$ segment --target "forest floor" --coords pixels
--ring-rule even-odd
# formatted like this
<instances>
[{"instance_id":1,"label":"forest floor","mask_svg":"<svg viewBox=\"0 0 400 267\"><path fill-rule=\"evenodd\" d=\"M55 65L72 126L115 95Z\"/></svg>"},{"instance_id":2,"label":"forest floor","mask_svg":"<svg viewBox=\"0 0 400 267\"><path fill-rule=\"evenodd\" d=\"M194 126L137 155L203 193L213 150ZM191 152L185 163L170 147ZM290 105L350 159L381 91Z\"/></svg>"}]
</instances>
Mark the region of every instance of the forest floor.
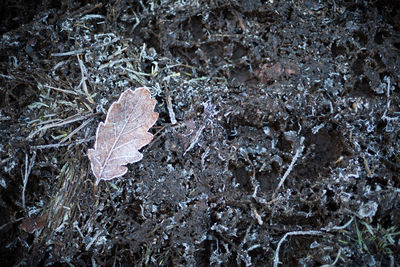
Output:
<instances>
[{"instance_id":1,"label":"forest floor","mask_svg":"<svg viewBox=\"0 0 400 267\"><path fill-rule=\"evenodd\" d=\"M285 266L399 266L400 256L400 5L398 1L278 1L274 0L156 1L25 1L1 1L0 51L0 266L269 266L281 264ZM96 191L87 152L93 145L98 124L103 121L110 106L127 88L146 86L157 101L156 109L160 117L151 131L155 136L152 142L141 151L145 157L139 162L128 165L129 171L123 177L101 182Z\"/></svg>"}]
</instances>

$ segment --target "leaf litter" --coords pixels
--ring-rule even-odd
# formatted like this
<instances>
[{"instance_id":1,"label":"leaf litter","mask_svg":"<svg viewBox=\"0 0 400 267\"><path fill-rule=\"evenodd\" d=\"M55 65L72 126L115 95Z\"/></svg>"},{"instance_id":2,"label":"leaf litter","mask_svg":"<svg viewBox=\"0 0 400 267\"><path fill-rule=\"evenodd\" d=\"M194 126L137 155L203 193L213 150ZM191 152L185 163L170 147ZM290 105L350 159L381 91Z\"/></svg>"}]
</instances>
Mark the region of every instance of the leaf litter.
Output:
<instances>
[{"instance_id":1,"label":"leaf litter","mask_svg":"<svg viewBox=\"0 0 400 267\"><path fill-rule=\"evenodd\" d=\"M96 187L101 180L109 180L123 175L128 171L127 167L122 165L136 162L141 160L143 156L138 150L149 143L153 139L153 135L147 131L153 126L158 118L158 113L153 112L156 102L150 95L150 91L145 86L134 90L128 89L122 93L118 101L113 103L109 109L107 115L105 122L101 122L97 128L94 149L89 149L88 154L91 164L91 168L96 178Z\"/></svg>"},{"instance_id":2,"label":"leaf litter","mask_svg":"<svg viewBox=\"0 0 400 267\"><path fill-rule=\"evenodd\" d=\"M35 265L124 266L260 266L276 264L317 266L342 265L389 266L399 262L399 233L396 226L400 224L399 169L399 76L398 5L393 0L382 3L378 1L293 2L289 1L149 1L106 1L103 5L90 0L81 3L77 1L31 1L33 5L47 5L39 11L25 9L36 14L31 22L22 20L20 28L7 28L0 41L0 121L1 196L0 255L5 266ZM93 145L98 125L95 121L125 89L147 86L158 101L159 123L162 130L140 163L127 166L134 171L135 179L118 179L99 185L98 197L93 198L93 178L87 152ZM7 20L7 26L28 17L23 15Z\"/></svg>"}]
</instances>

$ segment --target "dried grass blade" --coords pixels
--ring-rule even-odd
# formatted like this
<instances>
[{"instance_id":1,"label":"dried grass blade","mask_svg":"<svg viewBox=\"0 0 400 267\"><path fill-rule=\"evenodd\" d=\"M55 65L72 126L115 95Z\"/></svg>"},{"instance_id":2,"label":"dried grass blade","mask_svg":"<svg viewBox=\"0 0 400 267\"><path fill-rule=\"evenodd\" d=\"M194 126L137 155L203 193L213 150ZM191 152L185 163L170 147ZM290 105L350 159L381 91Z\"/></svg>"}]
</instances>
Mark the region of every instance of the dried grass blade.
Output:
<instances>
[{"instance_id":1,"label":"dried grass blade","mask_svg":"<svg viewBox=\"0 0 400 267\"><path fill-rule=\"evenodd\" d=\"M95 115L96 114L87 114L83 115L79 114L75 114L59 122L52 123L44 126L33 132L27 137L28 141L30 139L40 132L48 129L61 126L72 123L77 121L86 119L91 117Z\"/></svg>"}]
</instances>

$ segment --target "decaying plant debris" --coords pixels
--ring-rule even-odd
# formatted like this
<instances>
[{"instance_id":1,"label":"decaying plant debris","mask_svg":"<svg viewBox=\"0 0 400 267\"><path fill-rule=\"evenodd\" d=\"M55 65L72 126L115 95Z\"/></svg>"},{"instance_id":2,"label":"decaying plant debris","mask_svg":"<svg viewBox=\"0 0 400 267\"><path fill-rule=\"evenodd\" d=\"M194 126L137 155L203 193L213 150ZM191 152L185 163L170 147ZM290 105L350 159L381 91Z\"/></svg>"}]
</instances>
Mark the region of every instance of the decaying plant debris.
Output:
<instances>
[{"instance_id":1,"label":"decaying plant debris","mask_svg":"<svg viewBox=\"0 0 400 267\"><path fill-rule=\"evenodd\" d=\"M30 1L25 5L9 5L3 8L8 15L2 16L0 62L0 229L2 266L40 265L109 266L245 266L286 265L393 266L400 261L400 177L400 137L399 52L400 6L394 1L139 1L114 1ZM150 132L157 135L145 150L146 158L128 167L125 178L99 183L98 194L93 198L94 183L87 152L94 144L97 125L105 119L108 108L128 88L147 87L157 102L158 120Z\"/></svg>"},{"instance_id":2,"label":"decaying plant debris","mask_svg":"<svg viewBox=\"0 0 400 267\"><path fill-rule=\"evenodd\" d=\"M145 86L134 90L129 89L123 92L118 101L112 104L107 113L107 117L104 123L100 123L97 129L94 149L88 149L88 156L91 163L91 169L96 178L96 187L101 180L110 180L114 178L119 177L127 173L128 169L125 165L129 163L133 163L141 160L144 156L138 150L149 143L153 139L153 135L148 132L149 128L154 125L158 118L158 113L153 112L156 101L150 97L150 92Z\"/></svg>"}]
</instances>

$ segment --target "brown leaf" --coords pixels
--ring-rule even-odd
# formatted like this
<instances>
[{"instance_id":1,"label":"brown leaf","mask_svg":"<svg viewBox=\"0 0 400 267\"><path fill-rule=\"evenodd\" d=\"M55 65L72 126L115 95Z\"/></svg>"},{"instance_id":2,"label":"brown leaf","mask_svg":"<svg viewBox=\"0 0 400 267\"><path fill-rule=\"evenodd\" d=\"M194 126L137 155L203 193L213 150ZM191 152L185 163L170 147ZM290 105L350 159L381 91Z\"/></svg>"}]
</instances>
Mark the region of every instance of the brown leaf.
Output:
<instances>
[{"instance_id":1,"label":"brown leaf","mask_svg":"<svg viewBox=\"0 0 400 267\"><path fill-rule=\"evenodd\" d=\"M260 79L261 83L266 83L277 79L284 74L291 75L296 75L300 73L300 69L296 64L288 62L278 62L272 65L267 63L262 66L261 70L257 70L255 73L255 76Z\"/></svg>"},{"instance_id":2,"label":"brown leaf","mask_svg":"<svg viewBox=\"0 0 400 267\"><path fill-rule=\"evenodd\" d=\"M122 93L118 101L113 103L109 109L107 115L105 122L100 123L97 130L94 149L88 149L88 156L91 162L91 168L96 178L96 186L102 180L109 180L123 175L128 171L127 167L122 165L136 162L141 160L143 156L138 150L149 143L154 136L148 132L149 128L153 126L158 118L158 114L153 111L157 101L151 98L149 90L143 86L133 91L129 89Z\"/></svg>"},{"instance_id":3,"label":"brown leaf","mask_svg":"<svg viewBox=\"0 0 400 267\"><path fill-rule=\"evenodd\" d=\"M44 214L44 215L36 217L36 218L29 217L29 216L24 218L21 223L20 228L24 231L30 233L34 233L35 231L40 229L46 225L48 217L48 214Z\"/></svg>"}]
</instances>

